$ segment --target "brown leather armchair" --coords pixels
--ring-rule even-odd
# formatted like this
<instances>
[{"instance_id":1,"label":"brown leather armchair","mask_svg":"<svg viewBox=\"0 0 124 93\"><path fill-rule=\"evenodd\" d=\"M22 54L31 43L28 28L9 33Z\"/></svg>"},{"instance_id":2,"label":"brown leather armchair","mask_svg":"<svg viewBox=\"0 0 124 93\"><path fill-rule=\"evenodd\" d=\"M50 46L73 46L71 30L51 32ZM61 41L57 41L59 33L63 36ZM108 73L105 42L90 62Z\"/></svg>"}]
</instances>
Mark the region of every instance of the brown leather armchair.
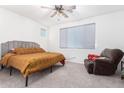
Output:
<instances>
[{"instance_id":1,"label":"brown leather armchair","mask_svg":"<svg viewBox=\"0 0 124 93\"><path fill-rule=\"evenodd\" d=\"M88 72L88 73L92 74L101 75L111 75L115 73L118 65L123 56L123 52L119 49L104 49L101 54L99 58L94 61L96 62L93 62L87 59L84 60L84 64Z\"/></svg>"}]
</instances>

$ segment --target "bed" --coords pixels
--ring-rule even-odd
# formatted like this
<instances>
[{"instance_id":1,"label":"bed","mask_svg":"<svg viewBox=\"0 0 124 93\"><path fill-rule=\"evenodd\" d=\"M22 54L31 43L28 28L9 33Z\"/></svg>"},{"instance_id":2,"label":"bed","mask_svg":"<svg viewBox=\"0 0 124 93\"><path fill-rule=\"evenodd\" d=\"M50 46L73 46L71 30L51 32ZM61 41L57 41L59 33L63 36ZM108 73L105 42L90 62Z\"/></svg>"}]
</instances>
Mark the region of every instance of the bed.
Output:
<instances>
[{"instance_id":1,"label":"bed","mask_svg":"<svg viewBox=\"0 0 124 93\"><path fill-rule=\"evenodd\" d=\"M1 63L2 67L5 66L5 67L9 67L10 69L10 76L12 73L12 69L14 68L18 70L19 70L26 79L25 86L28 86L28 76L31 74L49 67L51 68L51 73L52 71L52 69L53 65L59 62L63 65L65 64L65 56L64 58L63 54L54 52L46 52L44 49L40 48L40 45L36 43L32 42L16 41L7 41L9 42L2 43L1 46L1 51L2 59L0 63Z\"/></svg>"}]
</instances>

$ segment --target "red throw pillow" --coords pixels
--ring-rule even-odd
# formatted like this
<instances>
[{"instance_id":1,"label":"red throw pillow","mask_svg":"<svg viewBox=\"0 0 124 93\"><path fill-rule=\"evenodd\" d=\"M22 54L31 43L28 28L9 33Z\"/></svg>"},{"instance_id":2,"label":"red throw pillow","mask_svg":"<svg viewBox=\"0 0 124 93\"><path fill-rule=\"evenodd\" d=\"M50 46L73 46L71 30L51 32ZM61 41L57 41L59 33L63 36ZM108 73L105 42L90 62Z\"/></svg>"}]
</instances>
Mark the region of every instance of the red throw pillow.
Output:
<instances>
[{"instance_id":1,"label":"red throw pillow","mask_svg":"<svg viewBox=\"0 0 124 93\"><path fill-rule=\"evenodd\" d=\"M88 54L88 59L94 62L96 59L97 58L101 56L94 54Z\"/></svg>"}]
</instances>

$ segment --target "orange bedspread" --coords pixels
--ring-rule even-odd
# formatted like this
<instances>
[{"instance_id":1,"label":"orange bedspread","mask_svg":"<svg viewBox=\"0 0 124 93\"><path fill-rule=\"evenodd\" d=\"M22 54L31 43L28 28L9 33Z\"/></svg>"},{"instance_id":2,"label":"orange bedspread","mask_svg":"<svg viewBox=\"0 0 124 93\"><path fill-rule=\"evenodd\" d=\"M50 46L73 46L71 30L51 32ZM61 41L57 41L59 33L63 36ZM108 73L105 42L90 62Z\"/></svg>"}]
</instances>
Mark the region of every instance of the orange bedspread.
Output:
<instances>
[{"instance_id":1,"label":"orange bedspread","mask_svg":"<svg viewBox=\"0 0 124 93\"><path fill-rule=\"evenodd\" d=\"M43 69L51 66L57 63L58 62L65 60L64 56L60 53L48 52L45 52L41 53L27 54L19 55L11 53L6 54L2 59L1 63L6 66L9 67L10 67L10 66L15 68L21 71L21 73L25 76L26 76L32 73Z\"/></svg>"}]
</instances>

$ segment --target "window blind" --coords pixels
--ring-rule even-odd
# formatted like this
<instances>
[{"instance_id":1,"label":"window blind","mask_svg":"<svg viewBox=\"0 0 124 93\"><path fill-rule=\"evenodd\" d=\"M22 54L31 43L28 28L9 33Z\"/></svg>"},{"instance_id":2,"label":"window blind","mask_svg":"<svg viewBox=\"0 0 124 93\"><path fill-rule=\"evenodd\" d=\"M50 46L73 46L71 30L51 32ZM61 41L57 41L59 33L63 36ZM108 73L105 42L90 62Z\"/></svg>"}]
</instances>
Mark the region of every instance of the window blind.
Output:
<instances>
[{"instance_id":1,"label":"window blind","mask_svg":"<svg viewBox=\"0 0 124 93\"><path fill-rule=\"evenodd\" d=\"M60 48L77 48L90 49L94 49L95 47L95 23L90 23L92 24L87 24L79 26L70 27L68 28L64 28L60 29Z\"/></svg>"}]
</instances>

